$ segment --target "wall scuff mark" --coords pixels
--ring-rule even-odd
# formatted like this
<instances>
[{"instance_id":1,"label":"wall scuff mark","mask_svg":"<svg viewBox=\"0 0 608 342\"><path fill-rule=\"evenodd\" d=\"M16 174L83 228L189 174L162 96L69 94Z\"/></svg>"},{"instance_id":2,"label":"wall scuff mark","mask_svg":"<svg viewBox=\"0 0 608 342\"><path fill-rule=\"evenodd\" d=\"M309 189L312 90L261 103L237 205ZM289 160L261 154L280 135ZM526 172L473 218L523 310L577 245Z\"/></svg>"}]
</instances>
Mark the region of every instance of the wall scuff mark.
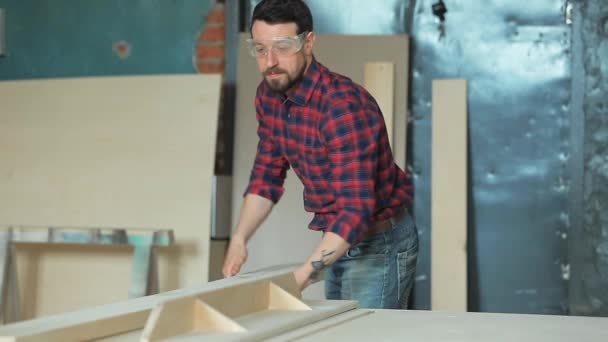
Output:
<instances>
[{"instance_id":1,"label":"wall scuff mark","mask_svg":"<svg viewBox=\"0 0 608 342\"><path fill-rule=\"evenodd\" d=\"M121 59L125 59L129 57L131 52L131 47L129 43L123 40L120 41L116 42L115 42L112 47L115 54Z\"/></svg>"}]
</instances>

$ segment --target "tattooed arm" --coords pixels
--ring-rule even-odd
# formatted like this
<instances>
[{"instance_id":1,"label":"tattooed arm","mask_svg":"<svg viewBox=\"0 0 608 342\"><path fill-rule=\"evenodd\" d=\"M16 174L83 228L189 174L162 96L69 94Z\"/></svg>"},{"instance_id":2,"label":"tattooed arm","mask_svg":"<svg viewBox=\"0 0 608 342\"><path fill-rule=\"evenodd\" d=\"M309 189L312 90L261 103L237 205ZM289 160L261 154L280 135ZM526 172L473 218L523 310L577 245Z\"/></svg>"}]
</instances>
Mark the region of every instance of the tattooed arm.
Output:
<instances>
[{"instance_id":1,"label":"tattooed arm","mask_svg":"<svg viewBox=\"0 0 608 342\"><path fill-rule=\"evenodd\" d=\"M301 289L305 288L313 282L316 281L320 271L332 264L342 256L347 251L350 246L343 238L336 234L331 232L326 232L321 241L315 250L305 263L297 269L294 273L297 282Z\"/></svg>"}]
</instances>

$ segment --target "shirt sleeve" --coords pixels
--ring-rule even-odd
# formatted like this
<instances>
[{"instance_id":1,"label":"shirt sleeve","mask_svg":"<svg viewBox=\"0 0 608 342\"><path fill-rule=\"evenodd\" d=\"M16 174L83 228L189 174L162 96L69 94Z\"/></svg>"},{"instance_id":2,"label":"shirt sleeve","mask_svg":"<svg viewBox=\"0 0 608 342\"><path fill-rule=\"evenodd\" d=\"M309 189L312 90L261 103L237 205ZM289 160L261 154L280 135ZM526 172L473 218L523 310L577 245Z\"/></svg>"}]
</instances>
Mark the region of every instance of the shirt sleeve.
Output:
<instances>
[{"instance_id":1,"label":"shirt sleeve","mask_svg":"<svg viewBox=\"0 0 608 342\"><path fill-rule=\"evenodd\" d=\"M256 118L258 123L257 134L259 138L256 154L248 185L244 194L255 194L268 199L275 203L279 201L284 192L284 182L289 165L288 162L281 152L280 147L272 135L273 117L267 114L261 102L260 90L258 87L258 93L255 98Z\"/></svg>"},{"instance_id":2,"label":"shirt sleeve","mask_svg":"<svg viewBox=\"0 0 608 342\"><path fill-rule=\"evenodd\" d=\"M383 138L382 132L383 124L379 113L372 108L366 108L355 98L346 97L334 103L328 113L328 119L321 125L321 132L326 144L332 171L332 185L336 200L337 218L326 230L337 234L352 245L362 240L369 229L375 208L375 189L379 139Z\"/></svg>"}]
</instances>

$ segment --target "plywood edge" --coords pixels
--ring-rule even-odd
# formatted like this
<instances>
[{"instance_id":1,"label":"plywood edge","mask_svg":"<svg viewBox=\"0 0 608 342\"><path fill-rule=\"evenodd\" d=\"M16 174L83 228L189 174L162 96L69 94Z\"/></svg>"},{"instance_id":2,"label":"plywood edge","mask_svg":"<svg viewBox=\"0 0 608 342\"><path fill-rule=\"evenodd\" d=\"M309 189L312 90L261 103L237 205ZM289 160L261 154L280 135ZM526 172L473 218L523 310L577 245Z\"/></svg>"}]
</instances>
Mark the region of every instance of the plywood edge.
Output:
<instances>
[{"instance_id":1,"label":"plywood edge","mask_svg":"<svg viewBox=\"0 0 608 342\"><path fill-rule=\"evenodd\" d=\"M272 310L276 309L281 310L313 310L302 301L281 287L270 281L268 290L269 292L269 299L268 308Z\"/></svg>"}]
</instances>

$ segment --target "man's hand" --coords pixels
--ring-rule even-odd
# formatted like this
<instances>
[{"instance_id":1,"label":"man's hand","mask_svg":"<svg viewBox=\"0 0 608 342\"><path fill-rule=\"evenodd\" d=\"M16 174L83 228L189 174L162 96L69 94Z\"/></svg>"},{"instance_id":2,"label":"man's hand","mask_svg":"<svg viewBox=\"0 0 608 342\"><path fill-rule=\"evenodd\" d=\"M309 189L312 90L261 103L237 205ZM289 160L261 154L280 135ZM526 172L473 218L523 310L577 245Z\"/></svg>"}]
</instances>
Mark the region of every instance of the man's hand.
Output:
<instances>
[{"instance_id":1,"label":"man's hand","mask_svg":"<svg viewBox=\"0 0 608 342\"><path fill-rule=\"evenodd\" d=\"M346 252L350 246L345 240L335 233L329 232L324 234L319 245L308 260L304 264L294 271L294 275L297 283L301 290L320 280L322 271L332 264Z\"/></svg>"},{"instance_id":2,"label":"man's hand","mask_svg":"<svg viewBox=\"0 0 608 342\"><path fill-rule=\"evenodd\" d=\"M314 282L311 278L310 280L310 274L311 276L313 270L312 267L307 264L304 264L294 271L294 275L297 283L301 292L303 290Z\"/></svg>"},{"instance_id":3,"label":"man's hand","mask_svg":"<svg viewBox=\"0 0 608 342\"><path fill-rule=\"evenodd\" d=\"M240 272L242 265L246 262L247 256L247 249L246 245L250 238L265 219L271 211L274 205L273 201L260 196L252 194L247 194L244 199L244 203L241 209L239 220L235 232L232 236L225 259L222 272L225 277L230 277L235 275Z\"/></svg>"},{"instance_id":4,"label":"man's hand","mask_svg":"<svg viewBox=\"0 0 608 342\"><path fill-rule=\"evenodd\" d=\"M246 261L247 257L247 249L246 245L245 240L235 235L231 240L226 255L224 263L222 272L225 277L230 277L235 275L239 273L242 266Z\"/></svg>"}]
</instances>

